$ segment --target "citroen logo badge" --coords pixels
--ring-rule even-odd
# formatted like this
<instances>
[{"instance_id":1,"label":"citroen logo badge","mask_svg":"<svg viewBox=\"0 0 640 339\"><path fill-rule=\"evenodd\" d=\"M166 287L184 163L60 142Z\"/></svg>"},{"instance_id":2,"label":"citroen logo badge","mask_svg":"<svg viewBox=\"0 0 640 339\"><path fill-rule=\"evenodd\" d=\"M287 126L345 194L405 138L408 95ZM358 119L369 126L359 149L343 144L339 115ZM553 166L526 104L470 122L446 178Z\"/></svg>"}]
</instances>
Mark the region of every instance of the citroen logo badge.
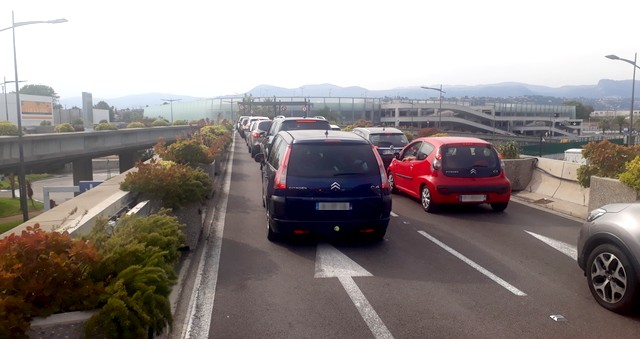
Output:
<instances>
[{"instance_id":1,"label":"citroen logo badge","mask_svg":"<svg viewBox=\"0 0 640 339\"><path fill-rule=\"evenodd\" d=\"M335 182L331 184L331 190L341 190L341 187L339 183Z\"/></svg>"},{"instance_id":2,"label":"citroen logo badge","mask_svg":"<svg viewBox=\"0 0 640 339\"><path fill-rule=\"evenodd\" d=\"M470 174L474 174L473 175L477 174L477 170L474 168L470 170Z\"/></svg>"}]
</instances>

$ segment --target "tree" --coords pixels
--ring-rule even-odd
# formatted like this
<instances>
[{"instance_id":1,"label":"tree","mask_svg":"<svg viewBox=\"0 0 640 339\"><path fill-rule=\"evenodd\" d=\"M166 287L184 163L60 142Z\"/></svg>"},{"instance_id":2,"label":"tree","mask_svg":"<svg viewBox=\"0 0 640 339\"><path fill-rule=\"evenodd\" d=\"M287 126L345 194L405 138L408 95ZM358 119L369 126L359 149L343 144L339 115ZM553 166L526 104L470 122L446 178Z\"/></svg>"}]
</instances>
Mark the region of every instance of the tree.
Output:
<instances>
[{"instance_id":1,"label":"tree","mask_svg":"<svg viewBox=\"0 0 640 339\"><path fill-rule=\"evenodd\" d=\"M603 134L606 134L606 131L610 129L611 127L611 120L609 119L602 119L598 124L598 128L602 129Z\"/></svg>"},{"instance_id":2,"label":"tree","mask_svg":"<svg viewBox=\"0 0 640 339\"><path fill-rule=\"evenodd\" d=\"M53 98L54 108L62 108L58 101L59 97L53 88L49 86L43 85L35 85L31 84L29 85L24 85L20 90L20 94L24 94L44 96L48 96Z\"/></svg>"},{"instance_id":3,"label":"tree","mask_svg":"<svg viewBox=\"0 0 640 339\"><path fill-rule=\"evenodd\" d=\"M613 124L618 126L619 133L622 134L623 127L627 125L626 118L625 116L615 116L612 122Z\"/></svg>"},{"instance_id":4,"label":"tree","mask_svg":"<svg viewBox=\"0 0 640 339\"><path fill-rule=\"evenodd\" d=\"M575 106L576 108L576 118L585 120L590 118L590 114L594 111L593 107L590 105L584 105L580 102L573 100L569 100L571 101L566 101L562 104L569 106Z\"/></svg>"}]
</instances>

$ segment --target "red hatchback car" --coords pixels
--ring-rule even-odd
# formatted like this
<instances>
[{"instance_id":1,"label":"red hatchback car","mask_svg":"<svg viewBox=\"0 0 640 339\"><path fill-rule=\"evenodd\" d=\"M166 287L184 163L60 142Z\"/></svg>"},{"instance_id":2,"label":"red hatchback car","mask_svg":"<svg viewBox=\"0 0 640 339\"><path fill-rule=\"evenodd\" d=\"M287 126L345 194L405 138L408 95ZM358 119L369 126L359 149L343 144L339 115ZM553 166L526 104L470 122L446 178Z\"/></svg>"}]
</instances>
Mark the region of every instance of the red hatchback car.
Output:
<instances>
[{"instance_id":1,"label":"red hatchback car","mask_svg":"<svg viewBox=\"0 0 640 339\"><path fill-rule=\"evenodd\" d=\"M504 172L504 164L495 148L488 142L479 138L463 137L426 137L416 139L403 148L401 152L396 154L387 171L388 179L392 192L402 191L420 200L424 210L428 212L435 212L440 204L479 204L486 203L490 204L494 211L500 212L505 210L510 200L511 192L511 184Z\"/></svg>"}]
</instances>

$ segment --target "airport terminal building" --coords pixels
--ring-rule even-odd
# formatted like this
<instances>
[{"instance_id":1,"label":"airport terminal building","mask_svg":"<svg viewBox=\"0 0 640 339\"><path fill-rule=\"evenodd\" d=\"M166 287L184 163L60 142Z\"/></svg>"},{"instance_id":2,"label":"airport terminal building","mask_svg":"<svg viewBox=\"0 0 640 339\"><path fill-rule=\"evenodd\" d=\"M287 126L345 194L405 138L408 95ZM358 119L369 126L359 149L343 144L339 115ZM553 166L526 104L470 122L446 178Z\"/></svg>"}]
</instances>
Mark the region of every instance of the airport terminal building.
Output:
<instances>
[{"instance_id":1,"label":"airport terminal building","mask_svg":"<svg viewBox=\"0 0 640 339\"><path fill-rule=\"evenodd\" d=\"M243 102L243 97L226 97L199 100L146 107L144 115L150 117L159 117L189 120L209 119L214 121L225 119L235 121L239 115L263 115L272 117L277 115L292 116L312 116L321 114L335 119L338 124L346 125L361 119L370 120L378 125L419 128L434 127L444 131L496 134L512 136L560 137L570 139L582 136L583 120L576 118L575 106L559 105L547 105L520 103L485 103L481 105L473 104L469 101L440 100L422 100L379 98L343 97L251 97L252 102Z\"/></svg>"}]
</instances>

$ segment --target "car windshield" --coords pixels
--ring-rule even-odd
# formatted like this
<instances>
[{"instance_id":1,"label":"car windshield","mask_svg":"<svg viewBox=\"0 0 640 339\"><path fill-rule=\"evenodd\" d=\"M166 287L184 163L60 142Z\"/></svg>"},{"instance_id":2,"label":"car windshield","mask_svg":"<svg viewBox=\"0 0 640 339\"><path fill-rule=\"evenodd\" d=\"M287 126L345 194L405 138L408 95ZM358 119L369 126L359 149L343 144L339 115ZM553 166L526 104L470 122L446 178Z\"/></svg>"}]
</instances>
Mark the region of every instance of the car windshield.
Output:
<instances>
[{"instance_id":1,"label":"car windshield","mask_svg":"<svg viewBox=\"0 0 640 339\"><path fill-rule=\"evenodd\" d=\"M404 134L394 133L383 133L379 134L370 134L370 140L374 145L384 147L392 146L397 147L401 147L405 146L408 142L408 140Z\"/></svg>"},{"instance_id":2,"label":"car windshield","mask_svg":"<svg viewBox=\"0 0 640 339\"><path fill-rule=\"evenodd\" d=\"M342 144L338 142L326 143L309 143L295 144L292 148L288 166L288 174L292 176L309 177L331 177L355 175L379 175L379 166L370 145L364 144Z\"/></svg>"}]
</instances>

